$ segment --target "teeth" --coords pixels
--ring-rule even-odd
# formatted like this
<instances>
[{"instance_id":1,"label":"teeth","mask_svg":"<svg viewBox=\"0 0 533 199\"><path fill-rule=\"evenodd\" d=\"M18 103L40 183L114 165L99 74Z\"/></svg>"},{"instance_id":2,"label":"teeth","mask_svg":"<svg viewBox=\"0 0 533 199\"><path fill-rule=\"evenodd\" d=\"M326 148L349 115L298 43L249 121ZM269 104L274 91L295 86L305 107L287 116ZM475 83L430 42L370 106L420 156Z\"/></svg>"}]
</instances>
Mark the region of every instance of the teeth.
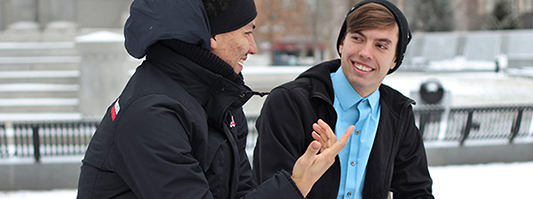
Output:
<instances>
[{"instance_id":1,"label":"teeth","mask_svg":"<svg viewBox=\"0 0 533 199\"><path fill-rule=\"evenodd\" d=\"M373 69L362 65L354 64L354 66L358 69L363 71L367 71L367 72L372 70Z\"/></svg>"},{"instance_id":2,"label":"teeth","mask_svg":"<svg viewBox=\"0 0 533 199\"><path fill-rule=\"evenodd\" d=\"M240 60L237 62L241 65L244 65L245 60Z\"/></svg>"}]
</instances>

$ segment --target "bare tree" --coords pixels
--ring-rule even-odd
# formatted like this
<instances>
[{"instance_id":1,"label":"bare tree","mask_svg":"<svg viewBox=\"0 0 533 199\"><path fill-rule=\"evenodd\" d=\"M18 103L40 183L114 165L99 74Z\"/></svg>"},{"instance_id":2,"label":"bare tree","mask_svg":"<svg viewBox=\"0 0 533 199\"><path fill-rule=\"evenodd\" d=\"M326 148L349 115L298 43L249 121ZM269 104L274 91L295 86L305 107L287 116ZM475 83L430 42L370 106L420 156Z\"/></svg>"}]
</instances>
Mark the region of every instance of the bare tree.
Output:
<instances>
[{"instance_id":1,"label":"bare tree","mask_svg":"<svg viewBox=\"0 0 533 199\"><path fill-rule=\"evenodd\" d=\"M432 31L449 31L454 30L453 22L454 20L454 14L452 6L450 0L413 0L413 4L415 8L413 12L410 26L413 31L431 32Z\"/></svg>"},{"instance_id":2,"label":"bare tree","mask_svg":"<svg viewBox=\"0 0 533 199\"><path fill-rule=\"evenodd\" d=\"M495 5L491 13L490 12L488 18L489 20L487 25L489 29L493 30L504 29L517 29L519 26L519 17L518 12L511 2L506 0L498 0Z\"/></svg>"}]
</instances>

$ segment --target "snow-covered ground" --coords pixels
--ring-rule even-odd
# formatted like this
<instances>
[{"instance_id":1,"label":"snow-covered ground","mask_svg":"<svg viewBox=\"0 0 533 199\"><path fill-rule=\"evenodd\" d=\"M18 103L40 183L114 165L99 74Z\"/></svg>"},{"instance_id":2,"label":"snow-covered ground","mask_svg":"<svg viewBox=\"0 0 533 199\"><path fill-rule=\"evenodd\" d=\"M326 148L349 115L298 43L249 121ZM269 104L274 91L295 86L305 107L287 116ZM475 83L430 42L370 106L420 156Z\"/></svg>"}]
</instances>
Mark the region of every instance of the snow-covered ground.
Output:
<instances>
[{"instance_id":1,"label":"snow-covered ground","mask_svg":"<svg viewBox=\"0 0 533 199\"><path fill-rule=\"evenodd\" d=\"M474 198L491 199L516 199L533 198L533 194L531 191L531 179L533 179L533 162L518 162L516 163L497 163L473 165L440 166L430 167L430 172L434 181L433 188L433 192L436 199L470 199ZM76 190L52 190L50 191L22 191L0 192L0 199L71 199L76 197Z\"/></svg>"}]
</instances>

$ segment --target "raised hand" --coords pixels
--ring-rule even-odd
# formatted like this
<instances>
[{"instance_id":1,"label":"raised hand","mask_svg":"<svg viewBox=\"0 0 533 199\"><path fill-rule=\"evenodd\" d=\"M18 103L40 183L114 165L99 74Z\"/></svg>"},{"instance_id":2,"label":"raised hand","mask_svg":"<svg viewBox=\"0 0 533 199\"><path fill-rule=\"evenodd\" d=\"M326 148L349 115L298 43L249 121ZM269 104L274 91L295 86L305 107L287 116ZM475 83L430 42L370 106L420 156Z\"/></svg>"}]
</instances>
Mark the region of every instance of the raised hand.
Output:
<instances>
[{"instance_id":1,"label":"raised hand","mask_svg":"<svg viewBox=\"0 0 533 199\"><path fill-rule=\"evenodd\" d=\"M305 197L307 196L315 182L329 169L334 162L336 156L342 149L345 146L355 127L353 125L349 127L341 138L337 142L337 138L332 130L327 123L320 119L313 126L314 131L312 135L315 140L310 143L306 151L296 162L293 168L292 179Z\"/></svg>"}]
</instances>

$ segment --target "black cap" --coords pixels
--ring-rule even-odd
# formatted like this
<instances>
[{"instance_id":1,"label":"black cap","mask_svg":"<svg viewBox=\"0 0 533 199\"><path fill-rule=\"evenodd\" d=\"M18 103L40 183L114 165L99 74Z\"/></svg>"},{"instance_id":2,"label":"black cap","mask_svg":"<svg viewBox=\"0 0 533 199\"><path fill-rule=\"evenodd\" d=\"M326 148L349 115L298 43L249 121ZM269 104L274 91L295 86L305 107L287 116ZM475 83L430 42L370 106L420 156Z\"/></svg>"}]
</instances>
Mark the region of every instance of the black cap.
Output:
<instances>
[{"instance_id":1,"label":"black cap","mask_svg":"<svg viewBox=\"0 0 533 199\"><path fill-rule=\"evenodd\" d=\"M238 29L248 24L257 17L257 12L254 0L230 0L220 7L214 8L212 12L206 7L208 15L211 32L211 36L224 33L233 31Z\"/></svg>"},{"instance_id":2,"label":"black cap","mask_svg":"<svg viewBox=\"0 0 533 199\"><path fill-rule=\"evenodd\" d=\"M408 44L412 37L408 24L407 20L399 8L398 8L392 3L388 1L384 0L365 0L358 3L350 9L350 11L346 15L345 19L341 28L337 42L337 50L340 56L339 47L347 30L347 25L346 21L349 14L359 7L365 4L370 3L376 3L385 6L394 16L398 25L399 29L399 39L397 47L397 51L396 66L392 69L389 70L388 74L390 74L397 70L401 64Z\"/></svg>"}]
</instances>

